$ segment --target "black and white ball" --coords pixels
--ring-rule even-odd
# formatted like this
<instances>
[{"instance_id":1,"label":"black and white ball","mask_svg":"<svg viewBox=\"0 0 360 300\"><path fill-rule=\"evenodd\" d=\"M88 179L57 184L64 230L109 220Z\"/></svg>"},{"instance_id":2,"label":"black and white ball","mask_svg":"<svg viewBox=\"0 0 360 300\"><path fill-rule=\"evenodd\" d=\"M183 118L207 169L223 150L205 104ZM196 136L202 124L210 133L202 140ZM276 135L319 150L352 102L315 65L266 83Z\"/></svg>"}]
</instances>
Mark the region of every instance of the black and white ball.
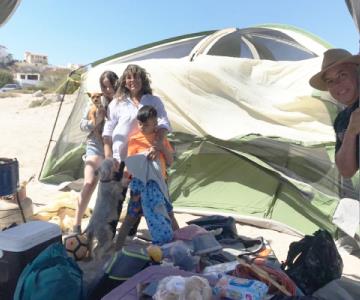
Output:
<instances>
[{"instance_id":1,"label":"black and white ball","mask_svg":"<svg viewBox=\"0 0 360 300\"><path fill-rule=\"evenodd\" d=\"M88 256L89 249L89 245L87 237L85 234L73 234L75 235L70 235L64 238L63 243L68 254L68 255L76 260L81 260Z\"/></svg>"}]
</instances>

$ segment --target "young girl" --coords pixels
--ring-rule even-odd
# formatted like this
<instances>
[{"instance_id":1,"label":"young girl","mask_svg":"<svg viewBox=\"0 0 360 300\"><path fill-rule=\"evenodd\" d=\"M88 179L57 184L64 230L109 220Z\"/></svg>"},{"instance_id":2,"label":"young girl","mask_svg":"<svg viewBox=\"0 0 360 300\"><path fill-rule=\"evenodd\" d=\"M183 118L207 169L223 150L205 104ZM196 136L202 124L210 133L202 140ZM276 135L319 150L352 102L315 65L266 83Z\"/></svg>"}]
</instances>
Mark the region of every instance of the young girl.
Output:
<instances>
[{"instance_id":1,"label":"young girl","mask_svg":"<svg viewBox=\"0 0 360 300\"><path fill-rule=\"evenodd\" d=\"M152 243L160 245L171 241L173 237L172 223L169 214L173 217L172 206L169 200L167 186L165 182L166 178L166 167L171 165L173 161L173 149L165 136L161 142L156 139L157 117L157 113L154 107L146 105L140 108L137 115L138 126L140 131L129 138L128 147L128 157L125 162L126 166L132 177L130 184L131 196L128 207L127 215L123 227L129 226L135 222L143 212L152 238ZM148 155L155 147L159 152L159 158L154 160L149 160ZM121 227L119 234L121 234L122 229Z\"/></svg>"},{"instance_id":2,"label":"young girl","mask_svg":"<svg viewBox=\"0 0 360 300\"><path fill-rule=\"evenodd\" d=\"M98 179L94 171L99 168L104 158L104 149L103 142L94 132L94 125L88 118L88 113L91 106L90 102L87 108L80 123L81 130L89 133L87 138L86 145L85 163L84 172L84 182L77 206L73 231L76 233L81 233L81 220L90 200L92 194L96 186ZM103 123L99 126L103 126L105 119L107 107L112 100L115 93L118 76L113 71L104 71L99 78L101 90L103 94L102 100L103 108L99 109L97 117L97 123Z\"/></svg>"}]
</instances>

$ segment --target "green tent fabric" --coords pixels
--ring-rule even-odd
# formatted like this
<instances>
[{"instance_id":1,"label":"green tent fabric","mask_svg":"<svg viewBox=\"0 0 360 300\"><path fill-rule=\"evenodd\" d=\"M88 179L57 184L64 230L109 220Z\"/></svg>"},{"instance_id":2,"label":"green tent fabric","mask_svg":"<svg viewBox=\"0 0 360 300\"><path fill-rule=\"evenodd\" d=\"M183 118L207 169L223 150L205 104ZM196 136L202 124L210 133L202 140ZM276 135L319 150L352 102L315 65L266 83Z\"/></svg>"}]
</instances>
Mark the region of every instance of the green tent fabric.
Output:
<instances>
[{"instance_id":1,"label":"green tent fabric","mask_svg":"<svg viewBox=\"0 0 360 300\"><path fill-rule=\"evenodd\" d=\"M333 184L336 180L338 174L330 157L333 153L328 154L324 145L309 148L289 142L253 136L249 136L234 143L223 143L208 139L203 139L193 142L189 148L178 157L174 165L170 178L170 192L173 199L175 208L184 207L193 209L244 215L275 220L291 226L301 232L311 233L318 228L325 228L331 232L335 233L336 227L331 221L338 202L338 192L339 186Z\"/></svg>"}]
</instances>

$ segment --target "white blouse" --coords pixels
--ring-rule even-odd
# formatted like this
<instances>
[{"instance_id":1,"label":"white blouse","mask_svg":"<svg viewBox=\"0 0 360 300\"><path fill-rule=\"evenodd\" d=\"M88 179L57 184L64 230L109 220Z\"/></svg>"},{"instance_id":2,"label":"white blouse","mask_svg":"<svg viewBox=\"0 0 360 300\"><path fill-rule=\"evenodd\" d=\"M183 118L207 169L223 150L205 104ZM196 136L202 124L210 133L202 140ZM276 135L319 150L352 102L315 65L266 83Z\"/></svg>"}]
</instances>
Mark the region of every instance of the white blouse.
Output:
<instances>
[{"instance_id":1,"label":"white blouse","mask_svg":"<svg viewBox=\"0 0 360 300\"><path fill-rule=\"evenodd\" d=\"M107 136L112 138L112 143L113 157L119 161L124 161L127 156L128 137L133 134L137 133L139 131L136 118L138 110L143 106L147 105L151 105L157 110L158 120L158 128L165 128L169 131L171 131L171 127L163 104L159 97L148 94L144 94L141 99L138 107L135 106L132 101L128 98L121 100L114 99L108 106L108 118L105 123L103 131L103 136Z\"/></svg>"}]
</instances>

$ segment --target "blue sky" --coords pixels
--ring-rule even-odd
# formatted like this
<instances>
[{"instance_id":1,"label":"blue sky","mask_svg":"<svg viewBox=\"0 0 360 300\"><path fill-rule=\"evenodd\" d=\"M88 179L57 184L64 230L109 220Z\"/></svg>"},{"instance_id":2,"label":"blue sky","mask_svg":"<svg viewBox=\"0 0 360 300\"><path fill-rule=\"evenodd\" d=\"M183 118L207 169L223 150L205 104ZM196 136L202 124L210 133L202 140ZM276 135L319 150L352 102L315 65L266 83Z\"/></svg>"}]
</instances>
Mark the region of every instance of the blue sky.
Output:
<instances>
[{"instance_id":1,"label":"blue sky","mask_svg":"<svg viewBox=\"0 0 360 300\"><path fill-rule=\"evenodd\" d=\"M344 48L354 53L358 52L358 32L348 11L344 0L257 0L182 0L178 1L150 0L23 0L10 20L0 28L0 44L6 46L16 59L22 59L25 51L47 54L49 58L49 63L57 65L65 65L69 63L76 63L85 64L121 51L159 40L189 33L229 27L243 28L266 23L273 23L293 25L310 32L322 38L334 46Z\"/></svg>"}]
</instances>

